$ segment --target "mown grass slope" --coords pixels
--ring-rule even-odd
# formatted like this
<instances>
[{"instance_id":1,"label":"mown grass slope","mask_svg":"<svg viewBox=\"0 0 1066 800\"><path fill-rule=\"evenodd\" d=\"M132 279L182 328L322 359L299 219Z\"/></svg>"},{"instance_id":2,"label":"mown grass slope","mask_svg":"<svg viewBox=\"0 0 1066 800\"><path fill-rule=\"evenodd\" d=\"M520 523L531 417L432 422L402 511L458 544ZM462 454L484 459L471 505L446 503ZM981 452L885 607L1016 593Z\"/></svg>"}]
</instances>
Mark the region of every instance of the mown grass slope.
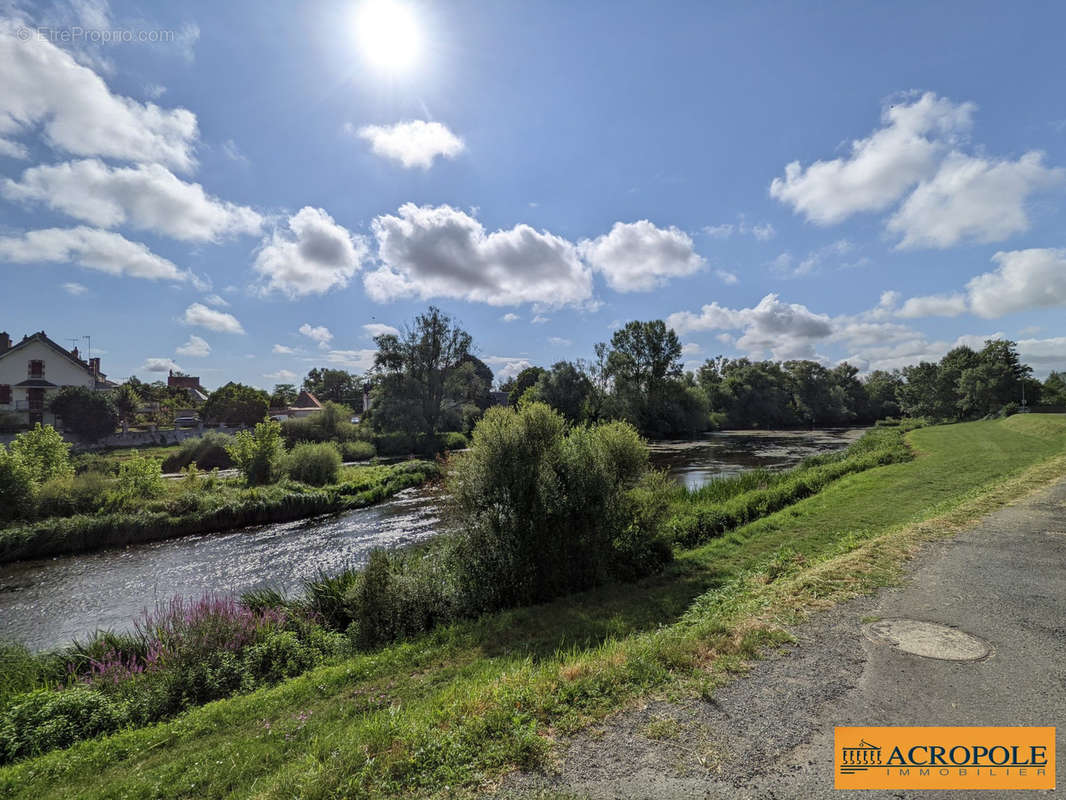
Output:
<instances>
[{"instance_id":1,"label":"mown grass slope","mask_svg":"<svg viewBox=\"0 0 1066 800\"><path fill-rule=\"evenodd\" d=\"M552 740L649 692L709 690L762 644L782 637L778 621L888 580L911 543L932 537L1061 474L1066 466L1066 417L1032 416L919 429L907 435L919 458L846 476L814 496L685 553L662 575L631 585L604 588L542 606L496 614L319 669L277 687L210 704L170 722L89 742L0 770L0 795L27 798L227 798L452 796L474 793L508 768L535 764L550 750Z\"/></svg>"}]
</instances>

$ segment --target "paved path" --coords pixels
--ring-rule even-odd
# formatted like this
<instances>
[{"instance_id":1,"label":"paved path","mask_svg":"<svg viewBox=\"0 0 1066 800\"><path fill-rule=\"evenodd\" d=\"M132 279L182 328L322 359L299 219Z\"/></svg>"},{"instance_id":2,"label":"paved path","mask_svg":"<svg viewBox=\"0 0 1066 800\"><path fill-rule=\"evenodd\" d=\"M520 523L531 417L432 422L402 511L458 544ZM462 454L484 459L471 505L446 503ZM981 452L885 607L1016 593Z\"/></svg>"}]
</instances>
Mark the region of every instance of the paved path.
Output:
<instances>
[{"instance_id":1,"label":"paved path","mask_svg":"<svg viewBox=\"0 0 1066 800\"><path fill-rule=\"evenodd\" d=\"M797 644L755 665L747 677L717 691L713 702L660 703L615 717L600 730L572 742L556 775L517 775L506 782L503 795L534 796L543 788L589 798L980 798L1045 796L1044 792L838 792L833 789L833 728L838 725L1057 725L1059 762L1066 765L1066 480L1017 505L996 512L951 540L929 546L911 562L904 585L847 603L796 629ZM911 655L863 636L862 627L872 617L929 620L957 627L990 642L994 653L978 662L950 662ZM666 718L679 737L658 742L647 738L648 722ZM1066 767L1059 766L1059 786L1066 786Z\"/></svg>"}]
</instances>

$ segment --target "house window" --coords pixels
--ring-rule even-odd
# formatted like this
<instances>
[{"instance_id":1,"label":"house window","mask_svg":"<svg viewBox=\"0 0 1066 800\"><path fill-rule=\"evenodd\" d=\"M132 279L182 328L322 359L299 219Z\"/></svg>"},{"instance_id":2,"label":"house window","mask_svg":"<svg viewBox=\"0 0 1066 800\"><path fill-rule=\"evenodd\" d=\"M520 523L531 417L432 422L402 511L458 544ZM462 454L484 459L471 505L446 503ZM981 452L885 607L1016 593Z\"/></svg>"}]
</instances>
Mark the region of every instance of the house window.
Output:
<instances>
[{"instance_id":1,"label":"house window","mask_svg":"<svg viewBox=\"0 0 1066 800\"><path fill-rule=\"evenodd\" d=\"M12 391L10 385L0 385L0 405L6 405L12 403Z\"/></svg>"},{"instance_id":2,"label":"house window","mask_svg":"<svg viewBox=\"0 0 1066 800\"><path fill-rule=\"evenodd\" d=\"M29 363L29 378L44 378L44 360L31 360Z\"/></svg>"}]
</instances>

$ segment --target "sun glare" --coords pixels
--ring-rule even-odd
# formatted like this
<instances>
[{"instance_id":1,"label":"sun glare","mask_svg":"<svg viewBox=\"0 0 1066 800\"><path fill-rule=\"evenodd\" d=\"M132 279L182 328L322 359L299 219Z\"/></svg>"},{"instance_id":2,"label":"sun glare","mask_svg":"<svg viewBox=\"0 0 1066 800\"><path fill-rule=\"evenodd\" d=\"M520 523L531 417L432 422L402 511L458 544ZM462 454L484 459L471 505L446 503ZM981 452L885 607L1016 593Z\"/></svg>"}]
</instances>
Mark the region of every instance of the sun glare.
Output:
<instances>
[{"instance_id":1,"label":"sun glare","mask_svg":"<svg viewBox=\"0 0 1066 800\"><path fill-rule=\"evenodd\" d=\"M376 68L393 72L405 71L411 68L417 60L420 47L420 32L411 8L406 4L397 0L364 0L359 9L357 20L357 32L360 46L365 58Z\"/></svg>"}]
</instances>

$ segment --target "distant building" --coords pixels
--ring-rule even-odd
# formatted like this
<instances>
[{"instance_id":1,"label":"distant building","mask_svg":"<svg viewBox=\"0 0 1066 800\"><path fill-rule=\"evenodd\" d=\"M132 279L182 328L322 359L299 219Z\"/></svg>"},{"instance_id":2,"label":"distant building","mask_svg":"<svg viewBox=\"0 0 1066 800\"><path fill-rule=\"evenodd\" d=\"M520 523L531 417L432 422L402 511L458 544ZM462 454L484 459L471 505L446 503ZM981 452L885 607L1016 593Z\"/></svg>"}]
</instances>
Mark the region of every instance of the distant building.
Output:
<instances>
[{"instance_id":1,"label":"distant building","mask_svg":"<svg viewBox=\"0 0 1066 800\"><path fill-rule=\"evenodd\" d=\"M490 391L489 395L490 397L490 406L507 406L509 403L509 393L502 391Z\"/></svg>"},{"instance_id":2,"label":"distant building","mask_svg":"<svg viewBox=\"0 0 1066 800\"><path fill-rule=\"evenodd\" d=\"M69 386L81 386L92 389L106 391L117 387L100 370L100 358L81 359L77 346L69 351L50 339L43 330L25 337L14 346L8 332L0 332L0 413L13 414L26 424L56 424L56 419L48 409L51 398L63 388Z\"/></svg>"},{"instance_id":3,"label":"distant building","mask_svg":"<svg viewBox=\"0 0 1066 800\"><path fill-rule=\"evenodd\" d=\"M196 376L191 376L180 374L175 374L172 369L168 375L167 388L177 388L184 389L189 395L191 401L195 404L200 404L207 400L208 393L200 384L200 378Z\"/></svg>"},{"instance_id":4,"label":"distant building","mask_svg":"<svg viewBox=\"0 0 1066 800\"><path fill-rule=\"evenodd\" d=\"M322 410L322 403L310 392L305 390L300 392L295 402L286 408L273 408L269 410L269 415L272 420L282 421L290 419L305 417Z\"/></svg>"}]
</instances>

